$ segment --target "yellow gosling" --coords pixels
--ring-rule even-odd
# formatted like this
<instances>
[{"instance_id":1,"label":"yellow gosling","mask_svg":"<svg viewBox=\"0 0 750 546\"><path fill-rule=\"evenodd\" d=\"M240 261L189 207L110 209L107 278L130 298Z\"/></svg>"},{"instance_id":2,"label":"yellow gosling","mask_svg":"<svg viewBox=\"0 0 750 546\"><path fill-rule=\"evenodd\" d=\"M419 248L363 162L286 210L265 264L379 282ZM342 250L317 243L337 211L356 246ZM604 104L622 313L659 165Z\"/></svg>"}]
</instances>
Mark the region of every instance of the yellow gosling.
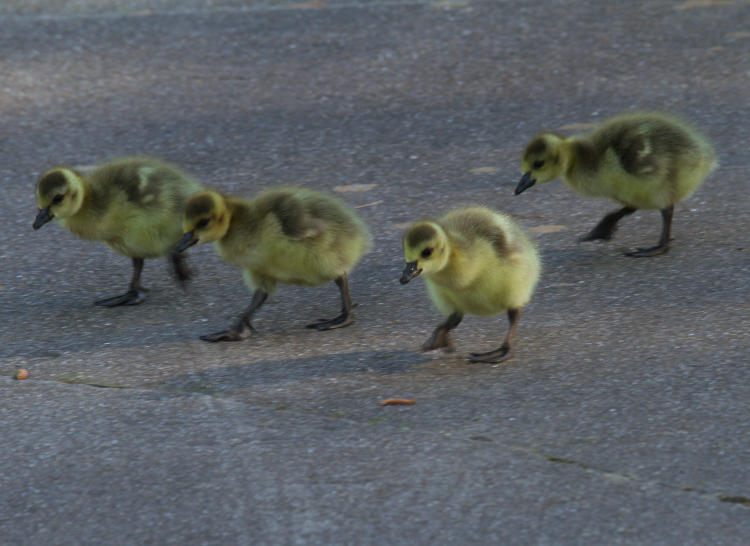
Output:
<instances>
[{"instance_id":1,"label":"yellow gosling","mask_svg":"<svg viewBox=\"0 0 750 546\"><path fill-rule=\"evenodd\" d=\"M522 178L515 190L516 196L538 182L545 183L560 177L575 191L589 197L607 197L621 204L622 208L606 215L581 241L600 239L610 240L620 219L640 209L655 209L661 211L663 223L659 242L656 246L638 249L625 255L636 257L654 256L668 251L674 204L689 196L717 165L715 153L708 139L684 121L665 113L630 113L611 118L590 133L566 138L552 133L544 133L534 138L526 145L522 158Z\"/></svg>"},{"instance_id":2,"label":"yellow gosling","mask_svg":"<svg viewBox=\"0 0 750 546\"><path fill-rule=\"evenodd\" d=\"M280 188L266 191L249 200L227 197L215 191L204 191L193 196L187 204L183 222L184 234L177 249L181 252L193 244L213 242L218 253L229 263L243 269L244 280L253 293L251 304L236 323L227 330L200 337L209 342L240 340L253 329L251 322L253 315L280 283L308 286L317 286L333 281L339 288L342 301L342 312L332 320L322 319L307 326L318 330L346 327L353 322L352 305L347 275L369 247L370 238L367 226L349 206L334 196L316 191L298 188Z\"/></svg>"},{"instance_id":3,"label":"yellow gosling","mask_svg":"<svg viewBox=\"0 0 750 546\"><path fill-rule=\"evenodd\" d=\"M173 165L146 156L120 159L97 166L84 174L68 167L56 167L44 173L37 182L36 193L39 211L33 224L35 231L53 219L76 235L84 239L101 241L117 252L132 259L133 273L128 291L121 295L94 302L105 307L141 304L148 290L140 286L140 278L145 258L169 256L176 278L182 283L189 279L189 271L175 248L182 234L181 221L184 206L189 196L202 189L199 183Z\"/></svg>"},{"instance_id":4,"label":"yellow gosling","mask_svg":"<svg viewBox=\"0 0 750 546\"><path fill-rule=\"evenodd\" d=\"M495 315L506 310L510 324L509 331L500 348L484 353L472 353L471 362L501 362L511 357L511 347L523 307L530 299L539 277L541 267L538 253L534 245L519 226L506 216L483 207L455 209L438 220L428 220L415 223L406 231L403 241L406 265L400 280L403 285L420 274L424 277L429 296L436 307L447 318L435 330L421 348L425 351L441 348L454 350L449 332L458 326L465 313L477 315Z\"/></svg>"}]
</instances>

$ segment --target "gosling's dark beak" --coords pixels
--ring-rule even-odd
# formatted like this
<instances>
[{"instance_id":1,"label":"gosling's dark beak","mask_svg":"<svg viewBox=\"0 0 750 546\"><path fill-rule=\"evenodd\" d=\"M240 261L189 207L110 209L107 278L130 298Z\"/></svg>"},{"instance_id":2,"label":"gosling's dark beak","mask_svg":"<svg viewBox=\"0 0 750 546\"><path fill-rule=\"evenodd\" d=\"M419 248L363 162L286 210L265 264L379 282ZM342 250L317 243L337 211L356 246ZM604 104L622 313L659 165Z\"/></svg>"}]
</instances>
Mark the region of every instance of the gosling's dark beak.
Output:
<instances>
[{"instance_id":1,"label":"gosling's dark beak","mask_svg":"<svg viewBox=\"0 0 750 546\"><path fill-rule=\"evenodd\" d=\"M400 283L405 284L407 283L422 272L422 269L418 269L417 260L412 262L407 262L402 274L400 278Z\"/></svg>"},{"instance_id":2,"label":"gosling's dark beak","mask_svg":"<svg viewBox=\"0 0 750 546\"><path fill-rule=\"evenodd\" d=\"M536 179L531 179L531 171L527 171L529 172L524 173L520 181L515 189L515 196L521 193L527 189L531 187L536 183Z\"/></svg>"},{"instance_id":3,"label":"gosling's dark beak","mask_svg":"<svg viewBox=\"0 0 750 546\"><path fill-rule=\"evenodd\" d=\"M192 231L191 231L184 234L178 243L176 247L176 252L181 252L199 242L198 238L195 237Z\"/></svg>"},{"instance_id":4,"label":"gosling's dark beak","mask_svg":"<svg viewBox=\"0 0 750 546\"><path fill-rule=\"evenodd\" d=\"M49 207L45 207L47 208L40 209L37 215L33 224L33 229L36 230L38 229L48 222L53 219L54 215L49 212Z\"/></svg>"}]
</instances>

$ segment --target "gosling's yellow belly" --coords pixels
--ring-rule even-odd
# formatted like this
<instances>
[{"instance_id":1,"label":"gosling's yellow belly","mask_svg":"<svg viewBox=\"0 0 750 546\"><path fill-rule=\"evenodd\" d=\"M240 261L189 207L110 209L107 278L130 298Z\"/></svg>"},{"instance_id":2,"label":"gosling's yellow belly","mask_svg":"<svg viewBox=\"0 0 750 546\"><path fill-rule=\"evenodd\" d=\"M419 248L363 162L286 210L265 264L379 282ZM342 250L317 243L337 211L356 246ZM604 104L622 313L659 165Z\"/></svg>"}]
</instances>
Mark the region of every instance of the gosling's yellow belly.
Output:
<instances>
[{"instance_id":1,"label":"gosling's yellow belly","mask_svg":"<svg viewBox=\"0 0 750 546\"><path fill-rule=\"evenodd\" d=\"M464 291L443 291L442 297L451 303L453 307L462 312L482 316L494 315L506 310L508 307L505 300L500 293L488 294L483 294L481 298L475 293Z\"/></svg>"},{"instance_id":2,"label":"gosling's yellow belly","mask_svg":"<svg viewBox=\"0 0 750 546\"><path fill-rule=\"evenodd\" d=\"M152 225L141 219L137 222L126 223L118 228L112 227L104 223L89 223L59 222L76 235L84 239L101 241L119 254L130 257L149 258L163 257L173 251L183 232L175 216L175 222L162 222Z\"/></svg>"},{"instance_id":3,"label":"gosling's yellow belly","mask_svg":"<svg viewBox=\"0 0 750 546\"><path fill-rule=\"evenodd\" d=\"M529 248L526 254L507 258L502 262L496 263L493 267L478 271L468 279L462 279L447 275L424 275L429 294L434 304L442 314L447 315L457 311L481 316L494 315L510 309L520 309L529 302L539 277L540 267L538 256L534 250Z\"/></svg>"},{"instance_id":4,"label":"gosling's yellow belly","mask_svg":"<svg viewBox=\"0 0 750 546\"><path fill-rule=\"evenodd\" d=\"M272 264L264 263L260 263L253 266L247 270L255 277L262 278L285 284L289 284L305 286L318 286L330 281L336 277L323 276L316 272L297 267L289 267L288 263L286 267L276 267Z\"/></svg>"},{"instance_id":5,"label":"gosling's yellow belly","mask_svg":"<svg viewBox=\"0 0 750 546\"><path fill-rule=\"evenodd\" d=\"M246 273L245 278L251 288L261 288L271 290L276 283L291 284L305 286L318 286L331 281L347 271L342 265L334 263L332 259L322 260L320 255L310 251L296 252L280 252L270 251L261 247L249 248L241 254L229 251L218 244L219 254L229 263L243 269Z\"/></svg>"},{"instance_id":6,"label":"gosling's yellow belly","mask_svg":"<svg viewBox=\"0 0 750 546\"><path fill-rule=\"evenodd\" d=\"M664 181L651 178L637 178L609 174L591 178L582 177L576 178L566 178L565 180L572 189L587 197L602 197L611 199L623 205L641 209L660 209L664 208L674 201L674 191Z\"/></svg>"},{"instance_id":7,"label":"gosling's yellow belly","mask_svg":"<svg viewBox=\"0 0 750 546\"><path fill-rule=\"evenodd\" d=\"M456 311L481 316L495 315L508 309L522 306L525 302L515 301L523 298L516 298L502 285L473 286L468 289L457 289L443 286L427 280L427 288L432 301L442 314L447 315Z\"/></svg>"},{"instance_id":8,"label":"gosling's yellow belly","mask_svg":"<svg viewBox=\"0 0 750 546\"><path fill-rule=\"evenodd\" d=\"M136 236L116 237L104 242L117 252L125 256L147 258L156 258L164 256L173 251L181 235L180 230L169 230L158 235L140 234Z\"/></svg>"},{"instance_id":9,"label":"gosling's yellow belly","mask_svg":"<svg viewBox=\"0 0 750 546\"><path fill-rule=\"evenodd\" d=\"M684 159L684 164L671 170L663 168L636 175L626 173L621 169L612 167L596 174L577 172L565 177L565 182L574 190L584 195L592 197L607 197L621 204L639 209L663 209L680 201L691 195L714 167L716 162L711 158Z\"/></svg>"}]
</instances>

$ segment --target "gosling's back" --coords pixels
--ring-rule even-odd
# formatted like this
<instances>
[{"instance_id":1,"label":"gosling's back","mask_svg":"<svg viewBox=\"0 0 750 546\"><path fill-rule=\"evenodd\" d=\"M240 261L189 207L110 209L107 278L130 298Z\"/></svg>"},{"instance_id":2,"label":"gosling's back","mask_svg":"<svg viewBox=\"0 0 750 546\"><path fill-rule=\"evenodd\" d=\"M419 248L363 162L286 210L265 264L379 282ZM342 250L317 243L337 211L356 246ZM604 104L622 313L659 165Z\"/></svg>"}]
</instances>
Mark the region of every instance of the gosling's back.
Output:
<instances>
[{"instance_id":1,"label":"gosling's back","mask_svg":"<svg viewBox=\"0 0 750 546\"><path fill-rule=\"evenodd\" d=\"M251 200L226 199L232 217L226 235L216 243L218 251L227 261L246 269L258 280L263 279L270 283L278 282L314 286L329 282L349 271L369 248L369 231L366 225L350 207L332 195L303 188L281 188L262 192Z\"/></svg>"},{"instance_id":2,"label":"gosling's back","mask_svg":"<svg viewBox=\"0 0 750 546\"><path fill-rule=\"evenodd\" d=\"M425 275L428 287L437 305L441 307L440 300L444 300L454 309L478 315L491 315L509 309L521 308L530 300L539 276L541 267L537 249L521 228L507 216L483 207L472 207L451 211L438 221L447 234L450 246L450 258L445 268L438 272Z\"/></svg>"},{"instance_id":3,"label":"gosling's back","mask_svg":"<svg viewBox=\"0 0 750 546\"><path fill-rule=\"evenodd\" d=\"M663 113L633 113L614 117L589 134L571 137L572 159L570 167L564 177L567 184L584 195L610 197L625 205L645 209L663 209L689 196L716 165L716 154L707 138L683 120Z\"/></svg>"},{"instance_id":4,"label":"gosling's back","mask_svg":"<svg viewBox=\"0 0 750 546\"><path fill-rule=\"evenodd\" d=\"M183 208L188 197L202 188L198 182L174 166L153 158L140 157L122 159L101 165L81 176L85 189L83 205L77 214L61 220L61 224L83 238L101 240L121 254L146 258L160 257L170 253L182 234L180 221Z\"/></svg>"}]
</instances>

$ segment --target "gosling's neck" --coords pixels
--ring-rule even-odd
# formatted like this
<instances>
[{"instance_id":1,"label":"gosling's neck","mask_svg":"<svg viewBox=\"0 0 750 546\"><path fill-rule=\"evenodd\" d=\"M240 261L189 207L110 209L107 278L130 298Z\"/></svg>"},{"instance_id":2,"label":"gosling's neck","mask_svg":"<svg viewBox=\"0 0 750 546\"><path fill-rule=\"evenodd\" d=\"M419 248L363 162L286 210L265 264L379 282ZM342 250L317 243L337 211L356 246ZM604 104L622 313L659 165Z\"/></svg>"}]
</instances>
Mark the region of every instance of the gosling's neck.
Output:
<instances>
[{"instance_id":1,"label":"gosling's neck","mask_svg":"<svg viewBox=\"0 0 750 546\"><path fill-rule=\"evenodd\" d=\"M252 210L251 204L238 198L224 197L225 213L228 217L226 220L227 228L223 235L216 241L227 244L232 240L235 235L247 230L248 226L254 226Z\"/></svg>"},{"instance_id":2,"label":"gosling's neck","mask_svg":"<svg viewBox=\"0 0 750 546\"><path fill-rule=\"evenodd\" d=\"M76 193L76 198L80 200L77 208L75 212L63 218L59 218L58 222L80 236L87 238L93 233L98 233L101 226L98 225L97 219L103 215L106 210L106 206L99 205L99 203L106 203L107 199L96 199L102 191L88 177L74 173L76 177L75 185L71 185L72 191Z\"/></svg>"},{"instance_id":3,"label":"gosling's neck","mask_svg":"<svg viewBox=\"0 0 750 546\"><path fill-rule=\"evenodd\" d=\"M463 249L464 242L448 235L448 243L445 248L445 255L443 259L443 265L439 269L428 274L426 276L438 284L443 284L456 285L456 279L462 277L471 268L471 264L467 263Z\"/></svg>"},{"instance_id":4,"label":"gosling's neck","mask_svg":"<svg viewBox=\"0 0 750 546\"><path fill-rule=\"evenodd\" d=\"M563 140L560 144L560 171L562 176L566 178L572 175L575 169L578 167L581 148L585 146L585 143L575 137L571 137Z\"/></svg>"}]
</instances>

